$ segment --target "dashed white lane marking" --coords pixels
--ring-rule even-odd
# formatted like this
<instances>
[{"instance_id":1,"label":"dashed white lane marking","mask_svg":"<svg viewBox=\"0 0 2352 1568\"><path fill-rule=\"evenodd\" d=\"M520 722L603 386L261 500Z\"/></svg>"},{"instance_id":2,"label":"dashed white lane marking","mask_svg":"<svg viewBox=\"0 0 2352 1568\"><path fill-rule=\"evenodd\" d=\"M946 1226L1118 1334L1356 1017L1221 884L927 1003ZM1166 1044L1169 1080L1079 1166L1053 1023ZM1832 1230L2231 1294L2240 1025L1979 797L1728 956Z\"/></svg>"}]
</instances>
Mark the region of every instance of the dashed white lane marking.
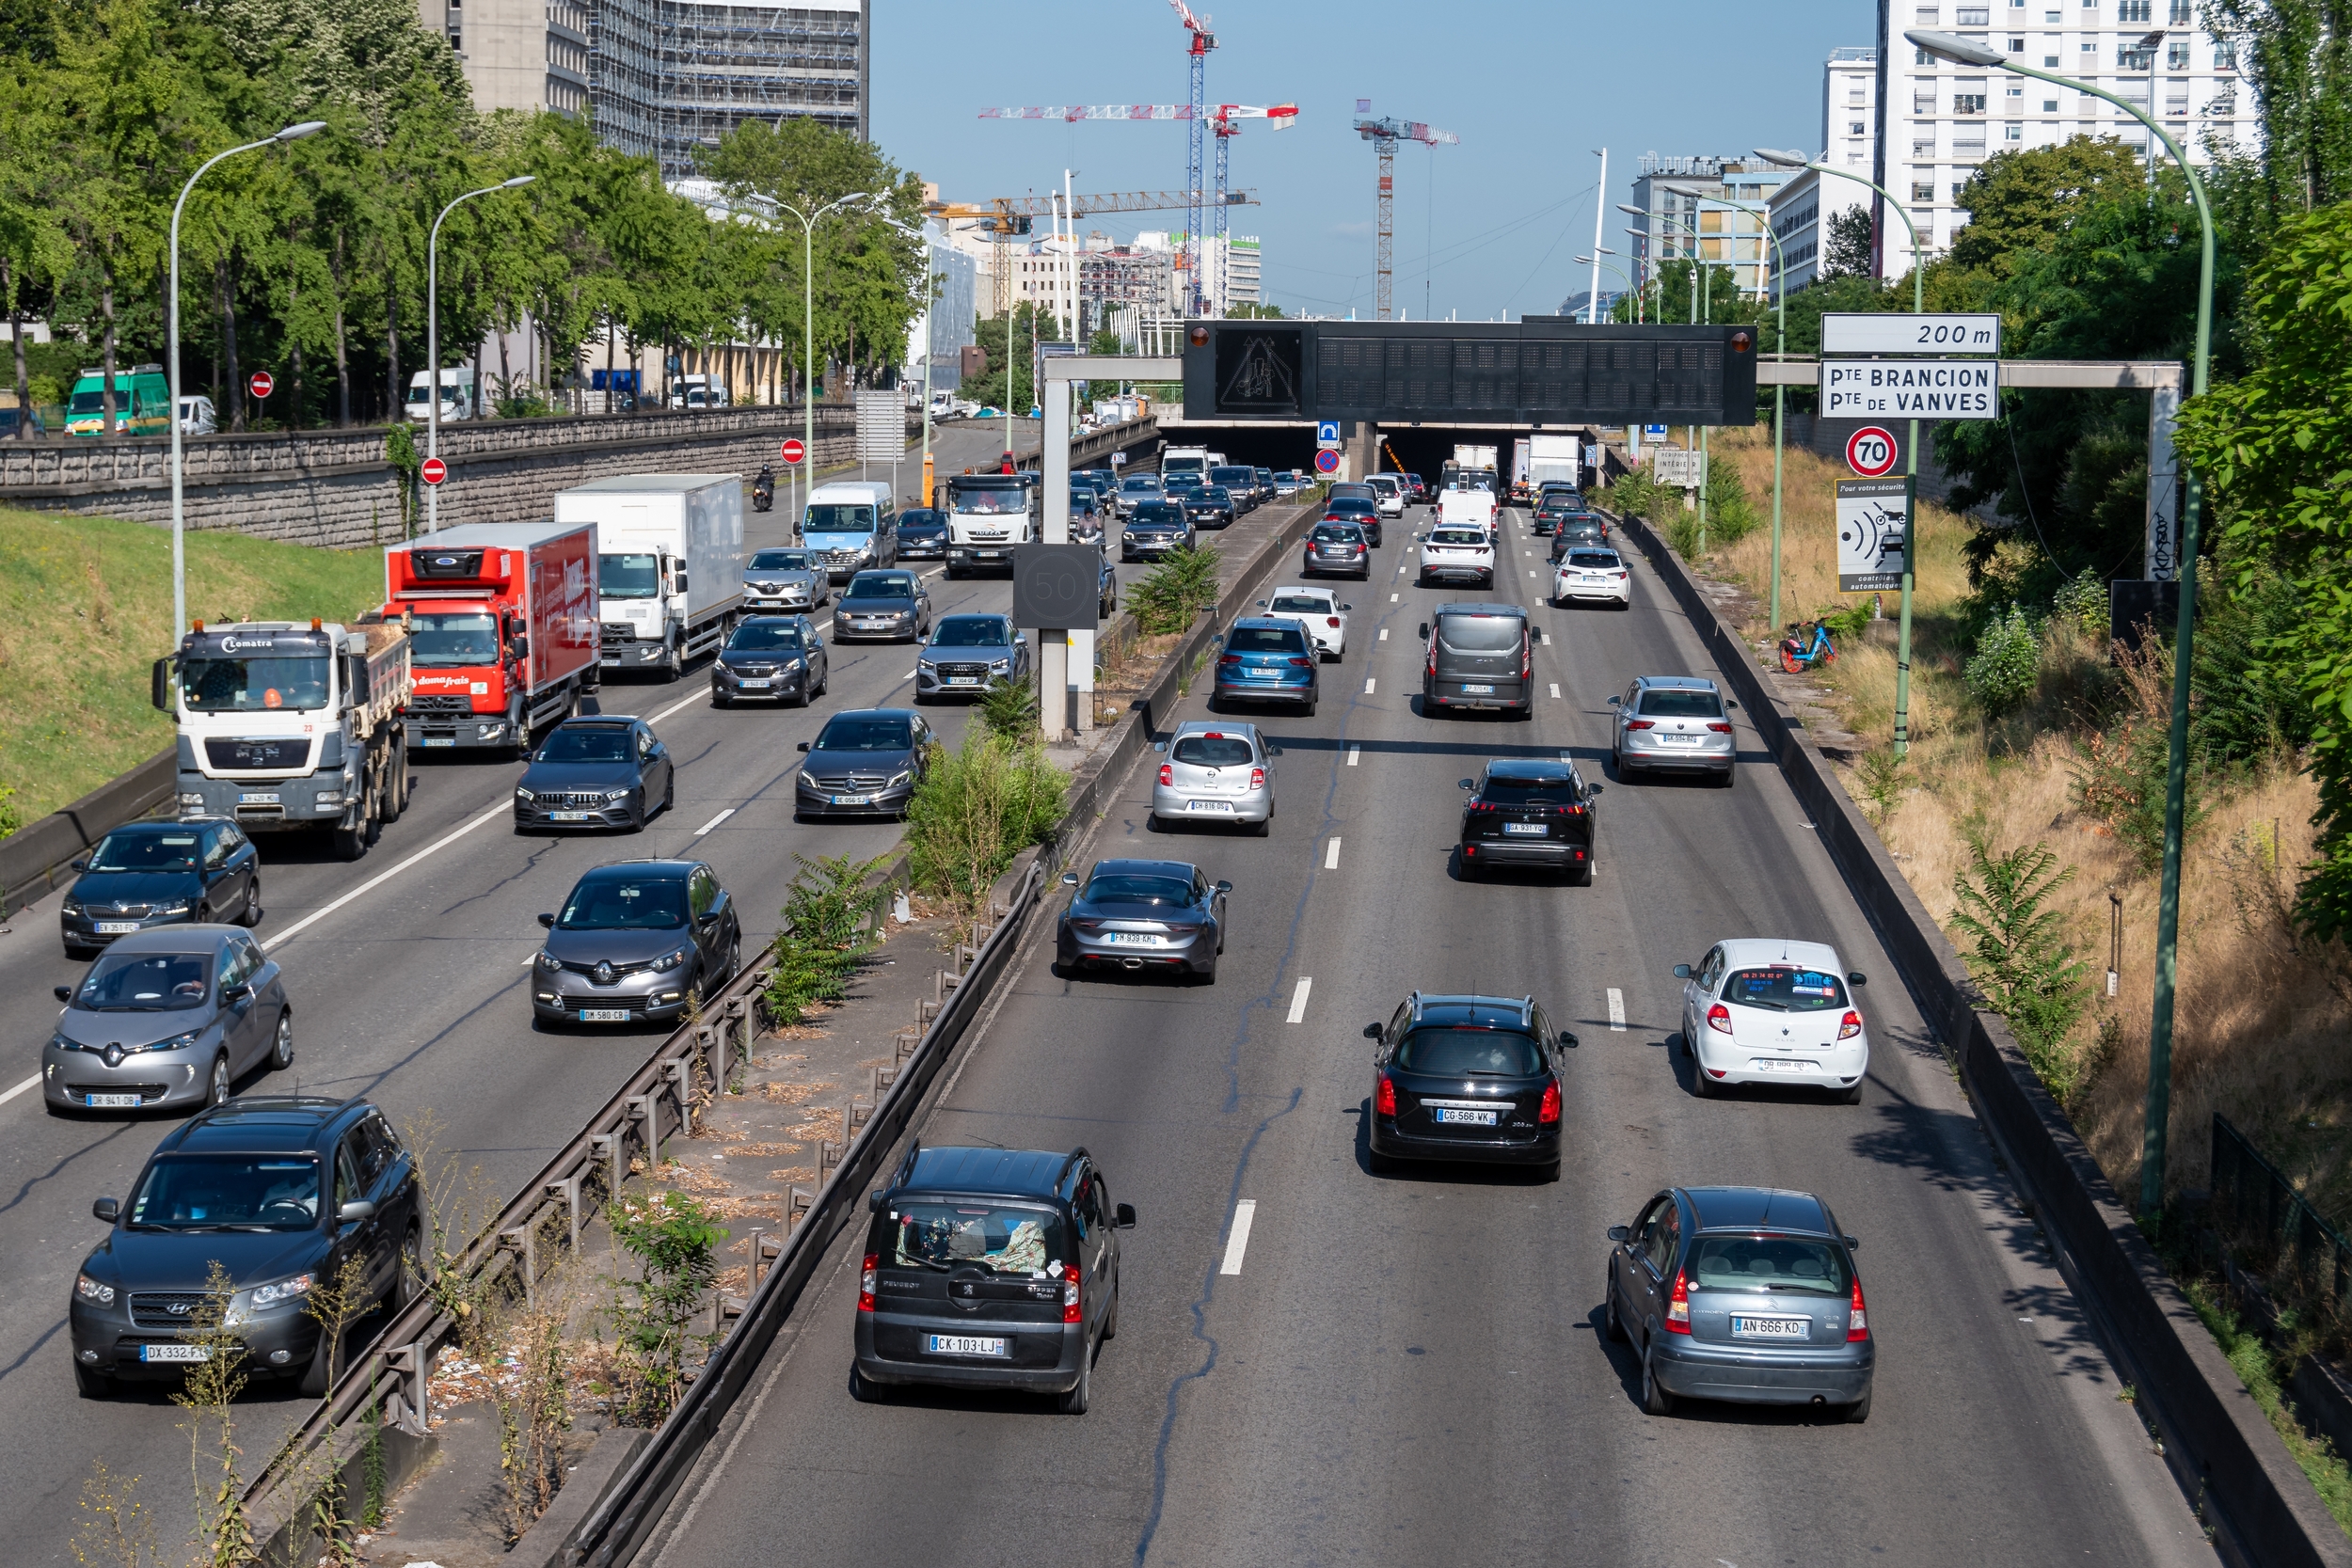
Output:
<instances>
[{"instance_id":1,"label":"dashed white lane marking","mask_svg":"<svg viewBox=\"0 0 2352 1568\"><path fill-rule=\"evenodd\" d=\"M1236 1275L1241 1273L1248 1239L1254 1220L1255 1200L1242 1199L1237 1202L1219 1272L1224 1275Z\"/></svg>"},{"instance_id":2,"label":"dashed white lane marking","mask_svg":"<svg viewBox=\"0 0 2352 1568\"><path fill-rule=\"evenodd\" d=\"M1335 836L1328 841L1324 869L1336 869L1338 865L1342 841L1341 837Z\"/></svg>"},{"instance_id":3,"label":"dashed white lane marking","mask_svg":"<svg viewBox=\"0 0 2352 1568\"><path fill-rule=\"evenodd\" d=\"M1392 593L1391 598L1391 603L1395 603L1399 602L1400 594ZM1383 634L1385 637L1385 630Z\"/></svg>"},{"instance_id":4,"label":"dashed white lane marking","mask_svg":"<svg viewBox=\"0 0 2352 1568\"><path fill-rule=\"evenodd\" d=\"M693 836L698 837L709 832L736 813L738 808L729 807L722 811L695 831Z\"/></svg>"},{"instance_id":5,"label":"dashed white lane marking","mask_svg":"<svg viewBox=\"0 0 2352 1568\"><path fill-rule=\"evenodd\" d=\"M1542 629L1539 633L1540 641L1543 645L1550 645L1552 641L1549 636L1548 629Z\"/></svg>"},{"instance_id":6,"label":"dashed white lane marking","mask_svg":"<svg viewBox=\"0 0 2352 1568\"><path fill-rule=\"evenodd\" d=\"M1377 641L1387 641L1389 637L1389 628L1383 627L1378 631Z\"/></svg>"},{"instance_id":7,"label":"dashed white lane marking","mask_svg":"<svg viewBox=\"0 0 2352 1568\"><path fill-rule=\"evenodd\" d=\"M272 950L327 915L357 899L487 823L512 816L511 804L502 804L465 823L439 839L289 927L262 940L264 950Z\"/></svg>"},{"instance_id":8,"label":"dashed white lane marking","mask_svg":"<svg viewBox=\"0 0 2352 1568\"><path fill-rule=\"evenodd\" d=\"M1289 1024L1302 1022L1311 987L1311 977L1301 977L1297 983L1286 1021Z\"/></svg>"},{"instance_id":9,"label":"dashed white lane marking","mask_svg":"<svg viewBox=\"0 0 2352 1568\"><path fill-rule=\"evenodd\" d=\"M1549 683L1549 694L1552 700L1560 700L1561 696L1560 687L1556 683Z\"/></svg>"},{"instance_id":10,"label":"dashed white lane marking","mask_svg":"<svg viewBox=\"0 0 2352 1568\"><path fill-rule=\"evenodd\" d=\"M1622 990L1617 988L1608 988L1607 1000L1611 1032L1626 1032L1626 1017Z\"/></svg>"},{"instance_id":11,"label":"dashed white lane marking","mask_svg":"<svg viewBox=\"0 0 2352 1568\"><path fill-rule=\"evenodd\" d=\"M697 694L681 700L661 710L644 721L650 724L656 723L689 705L705 699L705 694Z\"/></svg>"},{"instance_id":12,"label":"dashed white lane marking","mask_svg":"<svg viewBox=\"0 0 2352 1568\"><path fill-rule=\"evenodd\" d=\"M1359 766L1361 749L1359 743L1349 746L1345 764L1350 767Z\"/></svg>"},{"instance_id":13,"label":"dashed white lane marking","mask_svg":"<svg viewBox=\"0 0 2352 1568\"><path fill-rule=\"evenodd\" d=\"M1533 569L1529 569L1527 573L1528 578L1532 579L1537 578L1537 573Z\"/></svg>"},{"instance_id":14,"label":"dashed white lane marking","mask_svg":"<svg viewBox=\"0 0 2352 1568\"><path fill-rule=\"evenodd\" d=\"M1375 678L1367 678L1364 688L1364 694L1374 694L1375 686Z\"/></svg>"}]
</instances>

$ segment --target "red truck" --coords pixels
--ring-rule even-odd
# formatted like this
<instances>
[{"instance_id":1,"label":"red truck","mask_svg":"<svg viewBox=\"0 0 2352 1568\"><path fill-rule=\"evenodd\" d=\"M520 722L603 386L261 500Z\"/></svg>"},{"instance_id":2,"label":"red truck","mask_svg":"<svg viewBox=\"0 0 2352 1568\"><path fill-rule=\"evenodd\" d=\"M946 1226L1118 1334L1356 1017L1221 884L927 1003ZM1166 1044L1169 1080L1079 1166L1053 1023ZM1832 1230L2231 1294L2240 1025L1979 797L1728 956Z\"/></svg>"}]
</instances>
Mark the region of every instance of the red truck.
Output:
<instances>
[{"instance_id":1,"label":"red truck","mask_svg":"<svg viewBox=\"0 0 2352 1568\"><path fill-rule=\"evenodd\" d=\"M534 732L579 710L581 696L598 682L597 540L595 524L542 522L474 525L447 530L387 549L387 619L402 620L412 631L414 690L407 706L407 741L410 748L490 750L506 758L527 753Z\"/></svg>"}]
</instances>

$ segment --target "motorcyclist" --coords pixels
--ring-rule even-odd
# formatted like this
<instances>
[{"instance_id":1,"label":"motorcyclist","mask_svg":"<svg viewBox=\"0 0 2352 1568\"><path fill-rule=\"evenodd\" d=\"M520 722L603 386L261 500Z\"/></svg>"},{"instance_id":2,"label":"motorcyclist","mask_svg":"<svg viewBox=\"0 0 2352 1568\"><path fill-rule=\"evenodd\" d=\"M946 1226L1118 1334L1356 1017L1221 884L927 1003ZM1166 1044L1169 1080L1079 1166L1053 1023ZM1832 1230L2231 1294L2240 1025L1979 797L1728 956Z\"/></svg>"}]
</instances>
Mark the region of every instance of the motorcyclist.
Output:
<instances>
[{"instance_id":1,"label":"motorcyclist","mask_svg":"<svg viewBox=\"0 0 2352 1568\"><path fill-rule=\"evenodd\" d=\"M771 509L774 491L774 478L771 465L764 462L753 486L753 503L755 511L766 512Z\"/></svg>"}]
</instances>

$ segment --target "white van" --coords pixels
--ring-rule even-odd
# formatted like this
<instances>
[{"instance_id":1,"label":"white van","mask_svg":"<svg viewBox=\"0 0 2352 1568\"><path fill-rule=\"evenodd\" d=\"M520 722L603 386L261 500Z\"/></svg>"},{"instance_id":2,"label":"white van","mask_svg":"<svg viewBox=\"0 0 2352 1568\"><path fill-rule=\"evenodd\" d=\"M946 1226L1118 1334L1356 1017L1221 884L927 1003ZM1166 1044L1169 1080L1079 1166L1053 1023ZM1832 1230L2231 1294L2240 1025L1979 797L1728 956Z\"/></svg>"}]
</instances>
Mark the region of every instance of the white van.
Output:
<instances>
[{"instance_id":1,"label":"white van","mask_svg":"<svg viewBox=\"0 0 2352 1568\"><path fill-rule=\"evenodd\" d=\"M469 418L474 401L474 372L469 367L453 367L439 371L440 391L439 420L444 423ZM432 419L431 400L434 378L433 372L421 371L413 373L406 396L405 416L410 421L426 422Z\"/></svg>"},{"instance_id":2,"label":"white van","mask_svg":"<svg viewBox=\"0 0 2352 1568\"><path fill-rule=\"evenodd\" d=\"M1496 498L1490 490L1480 488L1464 488L1442 491L1439 498L1438 521L1439 525L1469 525L1480 527L1492 541L1498 532Z\"/></svg>"},{"instance_id":3,"label":"white van","mask_svg":"<svg viewBox=\"0 0 2352 1568\"><path fill-rule=\"evenodd\" d=\"M898 558L896 501L890 484L879 482L843 481L816 485L798 526L800 541L824 567L833 584L844 583L858 570L894 565Z\"/></svg>"},{"instance_id":4,"label":"white van","mask_svg":"<svg viewBox=\"0 0 2352 1568\"><path fill-rule=\"evenodd\" d=\"M731 406L729 388L707 374L682 374L674 381L670 400L670 406L675 409L693 409L723 408Z\"/></svg>"}]
</instances>

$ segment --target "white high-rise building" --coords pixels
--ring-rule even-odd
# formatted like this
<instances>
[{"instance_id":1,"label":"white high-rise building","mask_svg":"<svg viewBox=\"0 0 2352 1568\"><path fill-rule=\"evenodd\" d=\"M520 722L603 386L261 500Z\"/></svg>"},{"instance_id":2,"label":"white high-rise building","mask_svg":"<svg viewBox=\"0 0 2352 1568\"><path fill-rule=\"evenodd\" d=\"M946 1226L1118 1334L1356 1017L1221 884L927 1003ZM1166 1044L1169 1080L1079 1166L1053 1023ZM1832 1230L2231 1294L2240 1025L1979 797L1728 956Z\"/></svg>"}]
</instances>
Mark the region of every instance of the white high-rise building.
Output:
<instances>
[{"instance_id":1,"label":"white high-rise building","mask_svg":"<svg viewBox=\"0 0 2352 1568\"><path fill-rule=\"evenodd\" d=\"M1869 189L1860 182L1802 170L1773 194L1770 217L1785 268L1784 286L1793 292L1820 279L1829 241L1829 224L1836 215L1869 205ZM1871 179L1875 161L1877 51L1874 47L1851 46L1832 49L1824 68L1821 132L1822 162Z\"/></svg>"}]
</instances>

